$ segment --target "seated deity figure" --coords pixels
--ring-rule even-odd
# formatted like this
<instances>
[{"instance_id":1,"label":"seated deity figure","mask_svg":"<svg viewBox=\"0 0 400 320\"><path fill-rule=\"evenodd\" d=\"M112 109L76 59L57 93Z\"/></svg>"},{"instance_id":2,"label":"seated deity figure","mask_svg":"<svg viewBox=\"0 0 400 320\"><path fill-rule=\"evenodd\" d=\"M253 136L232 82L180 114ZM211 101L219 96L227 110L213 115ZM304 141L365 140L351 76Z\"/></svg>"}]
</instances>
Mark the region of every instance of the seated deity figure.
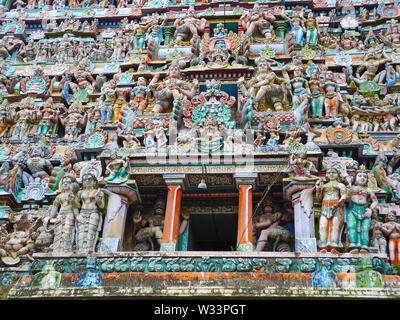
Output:
<instances>
[{"instance_id":1,"label":"seated deity figure","mask_svg":"<svg viewBox=\"0 0 400 320\"><path fill-rule=\"evenodd\" d=\"M343 33L343 34L342 38L339 43L339 47L344 50L350 50L356 48L358 44L356 40L353 40L347 30Z\"/></svg>"},{"instance_id":2,"label":"seated deity figure","mask_svg":"<svg viewBox=\"0 0 400 320\"><path fill-rule=\"evenodd\" d=\"M240 21L243 27L250 36L254 37L257 33L267 40L271 40L274 37L273 32L272 22L276 20L275 16L269 12L262 11L259 5L255 4L251 12L247 14L241 15Z\"/></svg>"},{"instance_id":3,"label":"seated deity figure","mask_svg":"<svg viewBox=\"0 0 400 320\"><path fill-rule=\"evenodd\" d=\"M322 184L322 180L317 181L315 188L317 201L322 201L321 214L319 225L320 241L319 247L322 253L329 251L333 253L337 253L341 250L340 241L340 233L344 220L344 203L347 197L347 193L345 185L340 182L340 172L335 168L329 168L326 173L326 175L328 182Z\"/></svg>"},{"instance_id":4,"label":"seated deity figure","mask_svg":"<svg viewBox=\"0 0 400 320\"><path fill-rule=\"evenodd\" d=\"M109 164L108 164L106 168L106 173L109 175L103 179L109 183L122 183L127 181L128 179L128 175L127 170L128 162L122 159L118 158L116 153L115 152L111 154L111 160Z\"/></svg>"},{"instance_id":5,"label":"seated deity figure","mask_svg":"<svg viewBox=\"0 0 400 320\"><path fill-rule=\"evenodd\" d=\"M255 76L245 85L243 77L238 80L238 87L242 94L246 97L250 95L256 98L257 111L266 111L261 106L261 100L266 101L266 103L276 111L283 111L284 104L287 104L287 98L286 91L282 85L288 81L289 77L287 73L287 68L282 69L283 78L278 77L272 70L270 67L269 61L265 58L260 58L256 61L257 67Z\"/></svg>"},{"instance_id":6,"label":"seated deity figure","mask_svg":"<svg viewBox=\"0 0 400 320\"><path fill-rule=\"evenodd\" d=\"M399 48L400 44L400 31L398 25L398 21L394 19L392 19L390 23L387 24L387 30L385 34L384 34L382 30L379 36L381 40L386 44L391 44L391 46Z\"/></svg>"},{"instance_id":7,"label":"seated deity figure","mask_svg":"<svg viewBox=\"0 0 400 320\"><path fill-rule=\"evenodd\" d=\"M380 66L392 61L391 58L383 51L381 56L377 53L377 49L371 48L364 54L363 60L359 66L356 70L355 77L352 78L355 84L359 85L366 81L373 81L379 83L378 75L378 70Z\"/></svg>"},{"instance_id":8,"label":"seated deity figure","mask_svg":"<svg viewBox=\"0 0 400 320\"><path fill-rule=\"evenodd\" d=\"M372 210L374 210L378 204L378 201L373 191L368 186L368 172L361 166L354 176L354 182L349 191L350 197L350 209L347 213L347 228L349 243L348 249L350 250L350 253L368 253L369 237L369 232L371 221Z\"/></svg>"},{"instance_id":9,"label":"seated deity figure","mask_svg":"<svg viewBox=\"0 0 400 320\"><path fill-rule=\"evenodd\" d=\"M29 155L29 157L26 162L26 164L34 179L38 179L36 178L43 179L48 178L51 173L53 169L53 166L50 161L51 160L45 159L45 155L44 150L42 146L34 145Z\"/></svg>"},{"instance_id":10,"label":"seated deity figure","mask_svg":"<svg viewBox=\"0 0 400 320\"><path fill-rule=\"evenodd\" d=\"M192 5L187 11L186 17L184 19L180 17L176 19L174 23L175 33L175 42L190 41L191 38L200 35L204 30L207 22L204 18L200 19L196 18L195 11L194 7Z\"/></svg>"},{"instance_id":11,"label":"seated deity figure","mask_svg":"<svg viewBox=\"0 0 400 320\"><path fill-rule=\"evenodd\" d=\"M318 172L313 162L307 159L307 152L304 148L299 154L293 153L291 154L289 160L289 166L287 170L289 174L289 179L295 181L315 181L320 179L313 174Z\"/></svg>"},{"instance_id":12,"label":"seated deity figure","mask_svg":"<svg viewBox=\"0 0 400 320\"><path fill-rule=\"evenodd\" d=\"M164 200L158 199L154 205L153 212L149 214L143 214L139 211L135 212L133 218L137 231L135 232L134 239L135 244L133 250L136 251L158 251L162 242L164 222L166 205ZM190 217L190 213L186 211L181 212L182 219L179 224L178 235L181 235L186 229L188 225L188 221Z\"/></svg>"},{"instance_id":13,"label":"seated deity figure","mask_svg":"<svg viewBox=\"0 0 400 320\"><path fill-rule=\"evenodd\" d=\"M160 74L158 73L155 75L149 84L149 87L152 91L156 101L156 103L153 107L153 113L161 113L166 112L172 110L173 104L176 99L182 99L184 96L191 100L195 95L198 88L198 82L196 79L192 81L192 83L182 80L179 65L172 63L168 71L168 76L165 80L159 81Z\"/></svg>"},{"instance_id":14,"label":"seated deity figure","mask_svg":"<svg viewBox=\"0 0 400 320\"><path fill-rule=\"evenodd\" d=\"M14 262L20 260L20 257L25 256L32 254L34 247L34 243L30 236L30 232L27 230L30 223L29 219L27 215L23 215L17 222L16 220L13 227L13 231L9 233L3 238L4 242L4 246L5 252L1 255L7 256L13 259Z\"/></svg>"}]
</instances>

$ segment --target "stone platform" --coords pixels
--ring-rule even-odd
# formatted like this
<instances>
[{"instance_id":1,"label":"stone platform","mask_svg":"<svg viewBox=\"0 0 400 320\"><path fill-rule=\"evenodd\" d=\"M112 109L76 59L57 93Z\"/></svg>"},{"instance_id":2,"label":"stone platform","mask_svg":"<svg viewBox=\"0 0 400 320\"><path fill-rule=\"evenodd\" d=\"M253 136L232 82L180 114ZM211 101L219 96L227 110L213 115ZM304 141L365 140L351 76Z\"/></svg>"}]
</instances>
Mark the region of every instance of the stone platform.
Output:
<instances>
[{"instance_id":1,"label":"stone platform","mask_svg":"<svg viewBox=\"0 0 400 320\"><path fill-rule=\"evenodd\" d=\"M384 255L374 254L343 254L256 252L120 252L111 254L97 253L89 256L74 254L57 255L45 254L34 254L35 261L29 266L28 271L8 287L7 299L33 299L54 298L58 299L105 298L152 299L164 297L173 298L241 298L254 299L277 298L323 298L372 299L383 298L396 299L400 298L400 276L392 275L392 270ZM53 261L59 280L58 284L53 287L42 288L35 285L39 274L45 274L44 267ZM96 274L99 282L81 283L82 276L88 274L88 260L92 260L92 275ZM0 273L3 278L7 273L5 268L1 268ZM13 267L16 273L18 267Z\"/></svg>"}]
</instances>

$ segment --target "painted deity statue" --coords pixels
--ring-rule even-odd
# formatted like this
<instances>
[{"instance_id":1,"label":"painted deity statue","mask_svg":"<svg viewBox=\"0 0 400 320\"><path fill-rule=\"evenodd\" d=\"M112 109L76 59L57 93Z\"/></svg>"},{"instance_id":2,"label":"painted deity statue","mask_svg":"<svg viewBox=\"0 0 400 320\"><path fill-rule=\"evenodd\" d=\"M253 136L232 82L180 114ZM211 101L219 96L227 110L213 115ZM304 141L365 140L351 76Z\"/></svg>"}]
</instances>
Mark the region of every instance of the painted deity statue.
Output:
<instances>
[{"instance_id":1,"label":"painted deity statue","mask_svg":"<svg viewBox=\"0 0 400 320\"><path fill-rule=\"evenodd\" d=\"M177 18L174 23L175 33L175 42L188 41L195 36L201 35L205 28L207 22L204 18L200 19L196 18L195 11L194 7L192 5L187 11L186 17L184 19L180 17Z\"/></svg>"},{"instance_id":2,"label":"painted deity statue","mask_svg":"<svg viewBox=\"0 0 400 320\"><path fill-rule=\"evenodd\" d=\"M309 81L309 85L311 93L311 100L310 104L311 110L311 116L321 118L323 115L324 103L325 103L323 83L320 78L320 74L318 69L314 69L311 74L310 80Z\"/></svg>"},{"instance_id":3,"label":"painted deity statue","mask_svg":"<svg viewBox=\"0 0 400 320\"><path fill-rule=\"evenodd\" d=\"M382 227L383 223L378 219L378 213L379 212L375 211L372 214L371 218L370 235L370 245L377 250L378 253L387 254L387 241L382 231Z\"/></svg>"},{"instance_id":4,"label":"painted deity statue","mask_svg":"<svg viewBox=\"0 0 400 320\"><path fill-rule=\"evenodd\" d=\"M5 249L8 254L8 256L15 259L19 259L19 257L31 254L34 246L33 241L30 237L29 231L27 231L29 225L28 216L24 215L17 221L16 221L13 227L13 231L6 236L5 241Z\"/></svg>"},{"instance_id":5,"label":"painted deity statue","mask_svg":"<svg viewBox=\"0 0 400 320\"><path fill-rule=\"evenodd\" d=\"M101 114L101 122L107 124L107 123L111 123L113 120L114 109L113 108L114 101L116 98L116 89L111 86L105 85L102 89L102 94L100 99L101 107L100 106Z\"/></svg>"},{"instance_id":6,"label":"painted deity statue","mask_svg":"<svg viewBox=\"0 0 400 320\"><path fill-rule=\"evenodd\" d=\"M54 239L54 229L49 226L49 218L48 213L43 217L38 218L33 224L29 231L34 242L34 252L43 252L47 253L51 251L51 247L53 243Z\"/></svg>"},{"instance_id":7,"label":"painted deity statue","mask_svg":"<svg viewBox=\"0 0 400 320\"><path fill-rule=\"evenodd\" d=\"M111 160L109 164L108 164L106 168L106 172L108 175L104 180L110 183L122 183L127 181L128 179L127 166L128 168L128 162L122 159L118 158L116 153L111 154Z\"/></svg>"},{"instance_id":8,"label":"painted deity statue","mask_svg":"<svg viewBox=\"0 0 400 320\"><path fill-rule=\"evenodd\" d=\"M385 223L381 224L381 229L384 236L388 238L388 248L390 263L393 264L399 264L400 260L400 224L397 222L396 211L390 211L387 215Z\"/></svg>"},{"instance_id":9,"label":"painted deity statue","mask_svg":"<svg viewBox=\"0 0 400 320\"><path fill-rule=\"evenodd\" d=\"M341 249L340 244L340 233L344 220L344 208L343 206L347 196L346 188L344 184L340 182L340 172L335 168L329 168L326 173L326 175L328 182L324 183L320 180L315 184L316 196L317 201L322 201L321 214L319 224L320 242L319 247L322 253L329 251L336 254Z\"/></svg>"},{"instance_id":10,"label":"painted deity statue","mask_svg":"<svg viewBox=\"0 0 400 320\"><path fill-rule=\"evenodd\" d=\"M57 123L58 119L58 113L59 113L56 106L53 102L53 100L51 97L47 99L43 105L42 109L40 110L39 115L40 121L38 127L38 136L44 135L45 137L53 125Z\"/></svg>"},{"instance_id":11,"label":"painted deity statue","mask_svg":"<svg viewBox=\"0 0 400 320\"><path fill-rule=\"evenodd\" d=\"M342 38L339 43L340 48L346 50L350 50L356 48L358 44L357 41L353 40L347 30L343 33L343 34Z\"/></svg>"},{"instance_id":12,"label":"painted deity statue","mask_svg":"<svg viewBox=\"0 0 400 320\"><path fill-rule=\"evenodd\" d=\"M38 179L37 178L41 179L48 178L51 172L52 172L53 166L49 160L45 158L44 148L40 145L37 145L33 146L32 151L30 152L28 160L27 159L26 164L34 179Z\"/></svg>"},{"instance_id":13,"label":"painted deity statue","mask_svg":"<svg viewBox=\"0 0 400 320\"><path fill-rule=\"evenodd\" d=\"M105 207L105 194L98 186L97 178L91 173L85 173L82 178L82 183L83 189L78 192L77 196L82 204L78 214L76 216L77 223L76 240L76 251L85 253L94 252L97 240L97 237L102 225L102 213L99 211Z\"/></svg>"},{"instance_id":14,"label":"painted deity statue","mask_svg":"<svg viewBox=\"0 0 400 320\"><path fill-rule=\"evenodd\" d=\"M159 76L158 72L153 78L149 84L149 86L152 91L156 101L156 103L153 107L153 113L160 113L165 112L171 109L175 100L178 99L182 99L184 96L191 100L195 95L198 88L198 81L195 79L190 83L181 79L181 75L179 66L173 63L169 68L168 73L168 78L161 81L159 81Z\"/></svg>"},{"instance_id":15,"label":"painted deity statue","mask_svg":"<svg viewBox=\"0 0 400 320\"><path fill-rule=\"evenodd\" d=\"M127 49L127 44L128 46L127 40L124 36L123 32L121 29L116 36L112 43L112 47L113 51L112 58L116 60L120 60L123 59L124 56Z\"/></svg>"},{"instance_id":16,"label":"painted deity statue","mask_svg":"<svg viewBox=\"0 0 400 320\"><path fill-rule=\"evenodd\" d=\"M133 110L139 109L142 114L144 113L147 106L148 95L150 91L151 90L147 88L147 83L145 78L143 77L139 77L136 83L131 92L131 98L130 103L133 108Z\"/></svg>"},{"instance_id":17,"label":"painted deity statue","mask_svg":"<svg viewBox=\"0 0 400 320\"><path fill-rule=\"evenodd\" d=\"M13 128L12 135L13 138L17 138L22 139L28 132L29 127L33 119L33 114L32 110L34 102L32 98L24 98L19 104L19 110L15 112L15 109L11 109L11 115L12 119L16 122Z\"/></svg>"},{"instance_id":18,"label":"painted deity statue","mask_svg":"<svg viewBox=\"0 0 400 320\"><path fill-rule=\"evenodd\" d=\"M377 50L371 47L364 56L363 60L359 66L356 71L355 77L353 77L353 81L358 85L366 81L374 81L378 84L380 82L378 78L379 74L377 74L380 66L392 61L391 58L383 51L381 56L377 54Z\"/></svg>"},{"instance_id":19,"label":"painted deity statue","mask_svg":"<svg viewBox=\"0 0 400 320\"><path fill-rule=\"evenodd\" d=\"M164 41L163 36L163 29L166 23L167 23L167 19L165 16L161 23L160 18L161 17L157 14L153 13L152 18L151 16L152 20L150 26L147 31L146 36L146 41L147 43L151 42L155 42L159 45Z\"/></svg>"},{"instance_id":20,"label":"painted deity statue","mask_svg":"<svg viewBox=\"0 0 400 320\"><path fill-rule=\"evenodd\" d=\"M149 215L141 215L140 210L134 215L133 220L138 229L135 235L135 244L134 251L142 251L157 250L161 244L163 232L165 209L165 205L164 201L157 200L154 206L154 210L153 214Z\"/></svg>"},{"instance_id":21,"label":"painted deity statue","mask_svg":"<svg viewBox=\"0 0 400 320\"><path fill-rule=\"evenodd\" d=\"M301 24L302 21L301 21L299 17L296 17L291 20L291 29L293 41L294 46L299 45L299 46L303 46L304 42L304 30Z\"/></svg>"},{"instance_id":22,"label":"painted deity statue","mask_svg":"<svg viewBox=\"0 0 400 320\"><path fill-rule=\"evenodd\" d=\"M297 154L295 153L291 154L289 160L289 167L287 171L291 180L298 181L310 181L319 180L319 178L312 174L319 172L318 171L313 163L313 162L307 159L307 152L308 151L304 150Z\"/></svg>"},{"instance_id":23,"label":"painted deity statue","mask_svg":"<svg viewBox=\"0 0 400 320\"><path fill-rule=\"evenodd\" d=\"M82 114L83 112L83 108L80 102L76 101L71 104L71 105L67 111L67 113L64 117L60 117L60 122L65 128L65 134L64 139L68 140L72 140L76 138L85 124L87 116Z\"/></svg>"},{"instance_id":24,"label":"painted deity statue","mask_svg":"<svg viewBox=\"0 0 400 320\"><path fill-rule=\"evenodd\" d=\"M77 197L77 193L79 190L79 185L75 178L70 175L65 175L61 182L61 192L55 199L52 205L49 209L49 222L54 225L55 231L54 235L53 252L57 253L68 252L73 252L73 234L76 216L79 211L80 205L79 200Z\"/></svg>"},{"instance_id":25,"label":"painted deity statue","mask_svg":"<svg viewBox=\"0 0 400 320\"><path fill-rule=\"evenodd\" d=\"M290 251L290 245L291 235L292 234L281 225L288 221L288 215L280 212L273 212L272 203L267 203L264 209L264 213L261 217L257 217L254 226L255 230L260 230L260 234L257 240L255 251L259 252L264 251L267 244L271 244L271 251Z\"/></svg>"},{"instance_id":26,"label":"painted deity statue","mask_svg":"<svg viewBox=\"0 0 400 320\"><path fill-rule=\"evenodd\" d=\"M316 20L312 11L310 12L309 12L306 19L304 19L304 23L306 30L306 44L314 45L314 46L318 44L318 24Z\"/></svg>"},{"instance_id":27,"label":"painted deity statue","mask_svg":"<svg viewBox=\"0 0 400 320\"><path fill-rule=\"evenodd\" d=\"M146 47L145 38L146 32L150 25L147 23L139 23L134 25L133 34L133 38L132 42L134 51L135 50L144 50Z\"/></svg>"},{"instance_id":28,"label":"painted deity statue","mask_svg":"<svg viewBox=\"0 0 400 320\"><path fill-rule=\"evenodd\" d=\"M378 204L377 199L373 191L368 186L368 173L362 169L355 173L354 182L349 191L350 195L350 209L347 214L347 228L349 243L349 249L351 253L368 253L369 237L369 232L371 221L372 210L374 210Z\"/></svg>"},{"instance_id":29,"label":"painted deity statue","mask_svg":"<svg viewBox=\"0 0 400 320\"><path fill-rule=\"evenodd\" d=\"M324 84L325 100L325 116L328 118L336 117L338 113L340 104L343 100L341 96L339 86L334 79L334 75L332 71L327 71L325 74Z\"/></svg>"},{"instance_id":30,"label":"painted deity statue","mask_svg":"<svg viewBox=\"0 0 400 320\"><path fill-rule=\"evenodd\" d=\"M284 78L280 78L273 72L267 59L265 58L260 58L256 61L257 69L255 76L245 85L244 83L245 79L243 77L238 80L239 89L244 96L254 96L258 108L261 100L265 100L275 111L282 111L284 105L287 101L285 90L281 85L290 79L287 73L287 67L282 70Z\"/></svg>"},{"instance_id":31,"label":"painted deity statue","mask_svg":"<svg viewBox=\"0 0 400 320\"><path fill-rule=\"evenodd\" d=\"M247 14L241 16L240 21L243 27L246 31L249 36L254 37L256 33L260 34L264 39L269 40L274 37L273 32L273 28L272 23L277 19L274 15L269 12L262 11L259 5L255 4L251 12Z\"/></svg>"},{"instance_id":32,"label":"painted deity statue","mask_svg":"<svg viewBox=\"0 0 400 320\"><path fill-rule=\"evenodd\" d=\"M90 93L94 92L95 82L96 82L91 73L88 66L87 61L88 60L82 60L73 74L77 82L77 84L70 82L71 90L72 88L73 93L75 93L80 90L85 90L89 93Z\"/></svg>"},{"instance_id":33,"label":"painted deity statue","mask_svg":"<svg viewBox=\"0 0 400 320\"><path fill-rule=\"evenodd\" d=\"M292 110L294 114L295 121L294 124L296 128L301 129L306 129L308 132L307 118L308 98L311 94L308 81L303 77L303 70L301 66L296 66L293 73L293 77L290 81L290 85L292 94Z\"/></svg>"}]
</instances>

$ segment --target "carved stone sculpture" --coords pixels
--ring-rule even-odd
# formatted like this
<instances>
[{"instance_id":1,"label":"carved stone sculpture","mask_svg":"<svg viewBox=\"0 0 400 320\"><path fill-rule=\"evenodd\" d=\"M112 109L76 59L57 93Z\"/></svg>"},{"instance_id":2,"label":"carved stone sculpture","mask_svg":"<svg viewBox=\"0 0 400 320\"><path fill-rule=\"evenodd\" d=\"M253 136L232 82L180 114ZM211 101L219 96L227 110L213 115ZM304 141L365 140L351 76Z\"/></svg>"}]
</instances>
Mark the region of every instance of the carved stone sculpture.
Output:
<instances>
[{"instance_id":1,"label":"carved stone sculpture","mask_svg":"<svg viewBox=\"0 0 400 320\"><path fill-rule=\"evenodd\" d=\"M77 252L85 253L94 252L96 246L98 234L102 226L102 214L100 210L104 208L105 204L105 194L98 186L97 178L91 173L85 173L82 178L82 183L83 189L78 192L77 197L82 203L79 212L76 216L77 223L76 238L76 248Z\"/></svg>"},{"instance_id":2,"label":"carved stone sculpture","mask_svg":"<svg viewBox=\"0 0 400 320\"><path fill-rule=\"evenodd\" d=\"M66 175L61 182L61 193L57 196L49 210L49 223L54 225L55 232L54 235L54 242L52 246L53 252L58 253L69 252L73 252L73 245L75 220L81 206L77 194L79 190L79 185L74 176Z\"/></svg>"}]
</instances>

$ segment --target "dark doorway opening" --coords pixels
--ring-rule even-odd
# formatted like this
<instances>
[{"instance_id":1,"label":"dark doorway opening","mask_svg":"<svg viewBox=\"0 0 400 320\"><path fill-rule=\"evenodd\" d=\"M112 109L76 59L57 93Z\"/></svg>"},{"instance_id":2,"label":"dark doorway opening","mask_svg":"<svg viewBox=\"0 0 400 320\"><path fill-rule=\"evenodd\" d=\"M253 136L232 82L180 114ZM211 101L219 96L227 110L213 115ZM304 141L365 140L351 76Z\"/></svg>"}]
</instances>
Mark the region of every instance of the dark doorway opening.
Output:
<instances>
[{"instance_id":1,"label":"dark doorway opening","mask_svg":"<svg viewBox=\"0 0 400 320\"><path fill-rule=\"evenodd\" d=\"M230 251L235 250L237 237L237 214L229 213L193 213L192 211L189 222L188 243L187 251Z\"/></svg>"}]
</instances>

